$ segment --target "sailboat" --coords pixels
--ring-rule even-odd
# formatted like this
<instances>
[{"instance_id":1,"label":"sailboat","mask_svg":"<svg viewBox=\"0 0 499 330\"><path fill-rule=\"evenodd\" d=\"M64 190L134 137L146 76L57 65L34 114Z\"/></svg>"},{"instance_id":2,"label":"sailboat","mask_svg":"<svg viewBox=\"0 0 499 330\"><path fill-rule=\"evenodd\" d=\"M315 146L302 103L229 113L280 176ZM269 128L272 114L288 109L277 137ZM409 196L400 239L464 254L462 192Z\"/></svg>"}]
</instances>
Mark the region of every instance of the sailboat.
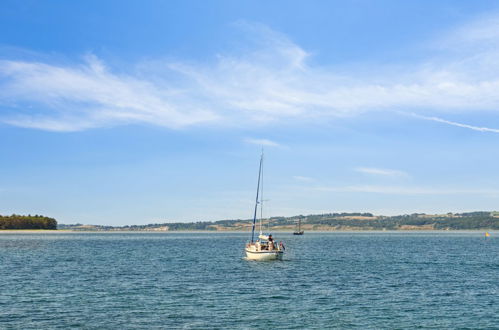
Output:
<instances>
[{"instance_id":1,"label":"sailboat","mask_svg":"<svg viewBox=\"0 0 499 330\"><path fill-rule=\"evenodd\" d=\"M271 234L265 235L262 230L263 206L263 150L262 152L260 160L258 179L256 197L251 235L251 240L245 247L246 258L250 260L258 260L262 261L267 260L282 260L284 252L284 246L281 242L277 245ZM260 206L260 227L258 239L255 242L255 228L258 211L258 206Z\"/></svg>"},{"instance_id":2,"label":"sailboat","mask_svg":"<svg viewBox=\"0 0 499 330\"><path fill-rule=\"evenodd\" d=\"M297 224L297 225L294 232L293 231L293 235L303 235L305 231L301 230L301 219L298 219Z\"/></svg>"}]
</instances>

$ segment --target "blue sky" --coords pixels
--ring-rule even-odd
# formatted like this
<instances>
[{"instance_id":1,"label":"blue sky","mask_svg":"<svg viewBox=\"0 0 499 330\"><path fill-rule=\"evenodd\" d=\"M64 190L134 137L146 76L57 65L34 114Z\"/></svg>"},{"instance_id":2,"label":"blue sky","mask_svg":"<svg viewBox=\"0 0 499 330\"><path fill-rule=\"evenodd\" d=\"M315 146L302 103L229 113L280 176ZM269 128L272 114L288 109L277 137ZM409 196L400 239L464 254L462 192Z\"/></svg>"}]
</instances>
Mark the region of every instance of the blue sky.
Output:
<instances>
[{"instance_id":1,"label":"blue sky","mask_svg":"<svg viewBox=\"0 0 499 330\"><path fill-rule=\"evenodd\" d=\"M194 221L251 217L260 148L266 147L265 188L268 216L354 211L384 214L451 212L499 209L499 153L499 4L494 1L452 1L119 1L1 1L0 12L0 214L42 214L55 217L62 223L86 223L119 225L174 221Z\"/></svg>"}]
</instances>

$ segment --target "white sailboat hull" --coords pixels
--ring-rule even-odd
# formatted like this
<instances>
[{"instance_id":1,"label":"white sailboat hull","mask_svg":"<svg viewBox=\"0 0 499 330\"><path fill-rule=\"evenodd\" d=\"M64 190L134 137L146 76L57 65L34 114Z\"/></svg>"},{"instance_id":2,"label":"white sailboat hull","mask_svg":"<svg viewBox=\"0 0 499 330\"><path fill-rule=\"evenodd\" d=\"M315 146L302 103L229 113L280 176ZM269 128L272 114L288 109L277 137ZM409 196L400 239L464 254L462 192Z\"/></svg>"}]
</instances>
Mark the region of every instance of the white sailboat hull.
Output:
<instances>
[{"instance_id":1,"label":"white sailboat hull","mask_svg":"<svg viewBox=\"0 0 499 330\"><path fill-rule=\"evenodd\" d=\"M245 249L247 259L250 260L257 260L261 261L274 260L282 260L283 255L283 251L276 250L272 251L251 251L247 249Z\"/></svg>"}]
</instances>

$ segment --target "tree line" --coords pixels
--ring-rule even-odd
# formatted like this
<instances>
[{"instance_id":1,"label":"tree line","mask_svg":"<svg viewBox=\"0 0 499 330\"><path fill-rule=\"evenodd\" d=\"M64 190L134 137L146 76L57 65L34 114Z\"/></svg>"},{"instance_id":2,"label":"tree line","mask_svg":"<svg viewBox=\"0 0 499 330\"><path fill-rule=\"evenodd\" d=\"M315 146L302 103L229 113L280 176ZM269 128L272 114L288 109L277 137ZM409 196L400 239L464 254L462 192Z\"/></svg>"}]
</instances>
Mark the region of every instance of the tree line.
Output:
<instances>
[{"instance_id":1,"label":"tree line","mask_svg":"<svg viewBox=\"0 0 499 330\"><path fill-rule=\"evenodd\" d=\"M0 215L0 230L19 229L57 229L57 221L53 218L47 217L40 215L21 215L13 214L9 216L4 216Z\"/></svg>"},{"instance_id":2,"label":"tree line","mask_svg":"<svg viewBox=\"0 0 499 330\"><path fill-rule=\"evenodd\" d=\"M422 213L416 214L392 216L375 216L370 213L332 213L309 215L301 215L290 217L272 217L269 224L264 224L271 229L286 226L292 226L300 219L302 225L312 225L312 228L324 229L329 226L332 230L339 230L347 228L361 230L396 230L405 229L409 226L424 228L431 228L439 230L475 230L484 229L499 230L499 213L491 212L470 212L461 214L427 215ZM157 223L145 225L136 225L117 227L96 225L91 228L80 224L70 225L60 225L59 229L86 230L149 230L161 227L168 227L169 231L186 230L205 230L216 231L218 227L227 230L247 230L253 220L249 219L239 220L200 221L188 223L176 222ZM354 217L364 217L359 219Z\"/></svg>"}]
</instances>

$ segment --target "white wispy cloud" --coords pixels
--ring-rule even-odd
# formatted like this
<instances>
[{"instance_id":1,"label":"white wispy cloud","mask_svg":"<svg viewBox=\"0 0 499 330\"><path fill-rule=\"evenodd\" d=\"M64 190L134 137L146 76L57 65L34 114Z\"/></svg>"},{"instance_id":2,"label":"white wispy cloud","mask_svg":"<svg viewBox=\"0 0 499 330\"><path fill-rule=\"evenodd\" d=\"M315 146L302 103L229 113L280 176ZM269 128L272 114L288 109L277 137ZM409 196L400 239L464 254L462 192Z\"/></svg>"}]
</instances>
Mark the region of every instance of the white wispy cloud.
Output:
<instances>
[{"instance_id":1,"label":"white wispy cloud","mask_svg":"<svg viewBox=\"0 0 499 330\"><path fill-rule=\"evenodd\" d=\"M365 167L358 167L354 169L356 170L355 171L365 174L382 176L393 177L406 177L409 175L405 172L400 170L386 169L377 168Z\"/></svg>"},{"instance_id":2,"label":"white wispy cloud","mask_svg":"<svg viewBox=\"0 0 499 330\"><path fill-rule=\"evenodd\" d=\"M447 32L442 37L437 39L435 46L439 46L445 48L452 48L467 51L472 51L476 52L477 48L494 48L498 45L499 39L499 22L497 19L497 13L491 13L481 16Z\"/></svg>"},{"instance_id":3,"label":"white wispy cloud","mask_svg":"<svg viewBox=\"0 0 499 330\"><path fill-rule=\"evenodd\" d=\"M394 68L384 63L377 63L375 73L346 73L338 68L310 64L308 52L285 36L262 25L246 23L238 24L254 37L253 51L218 55L217 60L198 63L179 61L159 60L138 63L127 70L115 70L94 55L87 55L84 62L75 64L51 64L45 61L0 60L0 121L19 126L58 131L72 131L131 123L145 123L172 128L179 128L194 125L258 125L271 122L357 115L369 111L394 110L412 113L423 109L439 113L453 112L499 111L499 35L499 28L496 15L457 28L440 41L441 53L420 62ZM430 117L448 124L475 129L470 126Z\"/></svg>"},{"instance_id":4,"label":"white wispy cloud","mask_svg":"<svg viewBox=\"0 0 499 330\"><path fill-rule=\"evenodd\" d=\"M261 139L247 138L243 141L249 144L253 144L261 146L274 147L279 147L282 145L274 141L267 139Z\"/></svg>"},{"instance_id":5,"label":"white wispy cloud","mask_svg":"<svg viewBox=\"0 0 499 330\"><path fill-rule=\"evenodd\" d=\"M311 182L315 181L315 179L310 177L304 176L293 176L293 179L297 181L304 182Z\"/></svg>"},{"instance_id":6,"label":"white wispy cloud","mask_svg":"<svg viewBox=\"0 0 499 330\"><path fill-rule=\"evenodd\" d=\"M438 122L450 125L473 130L482 132L486 132L499 133L499 129L490 128L486 127L482 127L465 124L447 120L440 118L431 116L426 116L414 114L411 114L415 117L426 120Z\"/></svg>"},{"instance_id":7,"label":"white wispy cloud","mask_svg":"<svg viewBox=\"0 0 499 330\"><path fill-rule=\"evenodd\" d=\"M470 189L448 188L423 187L403 186L387 186L365 185L361 185L357 186L329 187L315 187L310 189L318 191L341 192L377 193L380 194L405 195L450 195L458 194L489 195L499 195L499 189Z\"/></svg>"},{"instance_id":8,"label":"white wispy cloud","mask_svg":"<svg viewBox=\"0 0 499 330\"><path fill-rule=\"evenodd\" d=\"M11 109L8 115L3 115L2 120L7 123L20 126L58 131L73 131L96 127L135 122L142 122L174 128L215 120L218 116L213 112L194 102L182 102L182 92L175 88L157 84L137 77L109 72L102 62L94 56L88 55L85 64L72 67L51 65L37 62L0 61L0 105L5 109Z\"/></svg>"}]
</instances>

